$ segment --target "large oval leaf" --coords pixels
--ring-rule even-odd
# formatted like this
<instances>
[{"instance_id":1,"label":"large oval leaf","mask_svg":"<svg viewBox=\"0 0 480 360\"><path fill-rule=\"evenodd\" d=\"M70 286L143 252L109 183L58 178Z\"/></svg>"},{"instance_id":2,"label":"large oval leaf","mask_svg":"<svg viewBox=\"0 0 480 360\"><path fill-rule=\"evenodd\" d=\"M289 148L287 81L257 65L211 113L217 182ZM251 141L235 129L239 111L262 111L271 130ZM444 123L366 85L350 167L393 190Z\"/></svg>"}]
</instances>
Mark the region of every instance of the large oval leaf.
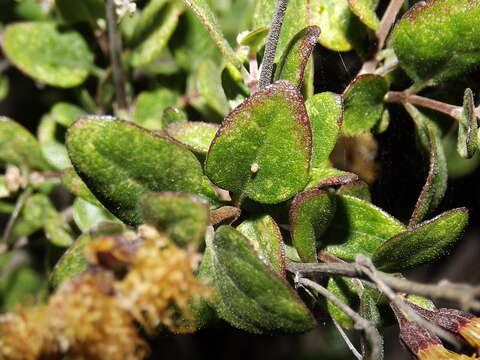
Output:
<instances>
[{"instance_id":1,"label":"large oval leaf","mask_svg":"<svg viewBox=\"0 0 480 360\"><path fill-rule=\"evenodd\" d=\"M296 249L302 261L307 262L317 262L316 240L321 237L328 227L335 213L335 198L328 193L320 190L309 190L301 193L294 198L290 211L290 222L291 226L292 242Z\"/></svg>"},{"instance_id":2,"label":"large oval leaf","mask_svg":"<svg viewBox=\"0 0 480 360\"><path fill-rule=\"evenodd\" d=\"M357 254L361 253L367 256L371 256L377 247L385 240L405 230L405 226L379 208L363 200L347 195L336 195L336 212L329 229L321 239L321 247L336 256L346 259L354 259Z\"/></svg>"},{"instance_id":3,"label":"large oval leaf","mask_svg":"<svg viewBox=\"0 0 480 360\"><path fill-rule=\"evenodd\" d=\"M200 164L193 154L179 145L128 122L109 117L92 116L80 118L69 129L67 135L67 146L69 154L76 171L92 192L109 211L127 224L135 225L143 222L137 206L138 201L141 196L149 192L172 191L203 195L215 199L215 195L207 179L203 175Z\"/></svg>"},{"instance_id":4,"label":"large oval leaf","mask_svg":"<svg viewBox=\"0 0 480 360\"><path fill-rule=\"evenodd\" d=\"M431 220L426 221L395 236L386 241L379 247L375 251L373 255L374 264L380 269L386 271L402 271L428 262L436 259L445 254L448 249L452 246L462 233L468 222L468 211L464 208L459 208L444 213Z\"/></svg>"},{"instance_id":5,"label":"large oval leaf","mask_svg":"<svg viewBox=\"0 0 480 360\"><path fill-rule=\"evenodd\" d=\"M234 229L228 226L221 226L216 232L214 241L211 245L214 270L214 285L227 311L234 316L227 319L234 326L256 333L302 333L312 328L316 324L311 313L286 281L282 279L261 259L249 240ZM240 322L231 321L235 318L239 318Z\"/></svg>"},{"instance_id":6,"label":"large oval leaf","mask_svg":"<svg viewBox=\"0 0 480 360\"><path fill-rule=\"evenodd\" d=\"M217 124L202 122L193 122L175 122L169 125L165 130L167 135L171 138L180 143L190 150L196 153L203 154L207 153L211 143L212 142L219 127Z\"/></svg>"},{"instance_id":7,"label":"large oval leaf","mask_svg":"<svg viewBox=\"0 0 480 360\"><path fill-rule=\"evenodd\" d=\"M477 20L480 16L480 5L477 1L467 0L429 0L425 2L419 2L408 11L397 24L391 36L393 47L401 65L410 77L419 84L431 85L447 79L457 77L472 69L480 63L480 24Z\"/></svg>"},{"instance_id":8,"label":"large oval leaf","mask_svg":"<svg viewBox=\"0 0 480 360\"><path fill-rule=\"evenodd\" d=\"M20 69L37 80L53 86L67 88L76 86L84 82L93 67L93 56L84 40L78 32L70 31L61 33L57 29L55 24L44 22L32 22L30 23L19 23L8 26L3 33L3 49L10 60Z\"/></svg>"},{"instance_id":9,"label":"large oval leaf","mask_svg":"<svg viewBox=\"0 0 480 360\"><path fill-rule=\"evenodd\" d=\"M309 178L311 151L311 130L303 99L297 88L287 81L278 81L262 90L255 93L231 112L224 120L210 148L206 163L206 172L210 179L220 187L243 194L261 203L276 203L289 199L304 188Z\"/></svg>"}]
</instances>

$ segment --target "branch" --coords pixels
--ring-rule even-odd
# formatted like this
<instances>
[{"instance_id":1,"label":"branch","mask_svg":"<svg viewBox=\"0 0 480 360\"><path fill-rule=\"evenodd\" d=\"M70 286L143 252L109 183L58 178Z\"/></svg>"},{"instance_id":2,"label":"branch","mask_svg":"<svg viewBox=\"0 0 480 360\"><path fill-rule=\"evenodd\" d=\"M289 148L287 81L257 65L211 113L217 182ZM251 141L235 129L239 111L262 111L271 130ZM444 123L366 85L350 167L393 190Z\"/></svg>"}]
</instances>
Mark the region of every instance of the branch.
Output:
<instances>
[{"instance_id":1,"label":"branch","mask_svg":"<svg viewBox=\"0 0 480 360\"><path fill-rule=\"evenodd\" d=\"M3 243L0 249L0 254L10 250L13 244L10 240L12 230L19 215L28 198L32 192L32 188L27 188L18 198L14 210L11 214L3 233L2 241Z\"/></svg>"},{"instance_id":2,"label":"branch","mask_svg":"<svg viewBox=\"0 0 480 360\"><path fill-rule=\"evenodd\" d=\"M114 0L106 0L105 4L107 21L109 44L110 58L113 74L113 78L115 86L117 105L120 110L128 110L128 104L125 86L125 76L123 70L121 58L122 48L122 40L117 28L117 18Z\"/></svg>"},{"instance_id":3,"label":"branch","mask_svg":"<svg viewBox=\"0 0 480 360\"><path fill-rule=\"evenodd\" d=\"M411 95L404 91L404 92L389 91L385 96L384 100L388 103L394 103L403 104L408 103L437 111L448 115L456 119L459 117L462 112L462 107L457 106L445 103L435 100L417 95Z\"/></svg>"},{"instance_id":4,"label":"branch","mask_svg":"<svg viewBox=\"0 0 480 360\"><path fill-rule=\"evenodd\" d=\"M268 37L267 38L263 57L262 66L259 83L259 90L263 89L271 83L271 81L273 70L273 66L281 29L288 4L288 0L277 0L276 6L273 17Z\"/></svg>"}]
</instances>

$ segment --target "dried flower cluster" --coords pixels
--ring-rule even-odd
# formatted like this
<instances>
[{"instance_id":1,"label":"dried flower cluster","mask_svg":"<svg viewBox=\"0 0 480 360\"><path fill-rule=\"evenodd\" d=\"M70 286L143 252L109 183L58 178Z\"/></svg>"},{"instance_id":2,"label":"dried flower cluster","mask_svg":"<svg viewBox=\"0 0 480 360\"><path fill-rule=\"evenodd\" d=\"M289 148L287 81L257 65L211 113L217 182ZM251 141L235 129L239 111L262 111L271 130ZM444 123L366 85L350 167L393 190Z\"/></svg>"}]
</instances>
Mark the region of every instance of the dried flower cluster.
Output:
<instances>
[{"instance_id":1,"label":"dried flower cluster","mask_svg":"<svg viewBox=\"0 0 480 360\"><path fill-rule=\"evenodd\" d=\"M20 309L15 313L6 314L0 317L0 360L13 360L56 359L68 354L76 359L136 360L144 358L149 352L148 345L139 337L136 320L151 333L160 326L176 332L192 331L193 327L186 325L191 317L189 304L194 297L208 296L209 290L193 276L189 254L152 230L148 228L149 237L133 239L131 235L100 238L91 243L87 252L91 268L69 281L62 284L50 298L47 305ZM127 271L118 279L119 269Z\"/></svg>"}]
</instances>

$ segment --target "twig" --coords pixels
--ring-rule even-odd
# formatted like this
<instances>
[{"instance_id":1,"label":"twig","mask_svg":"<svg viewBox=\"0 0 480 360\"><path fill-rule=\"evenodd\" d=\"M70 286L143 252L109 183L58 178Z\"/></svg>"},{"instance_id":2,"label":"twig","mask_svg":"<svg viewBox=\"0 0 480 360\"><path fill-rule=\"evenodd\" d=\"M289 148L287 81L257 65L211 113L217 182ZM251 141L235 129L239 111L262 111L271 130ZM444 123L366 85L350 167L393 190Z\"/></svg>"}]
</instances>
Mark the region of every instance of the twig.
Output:
<instances>
[{"instance_id":1,"label":"twig","mask_svg":"<svg viewBox=\"0 0 480 360\"><path fill-rule=\"evenodd\" d=\"M336 320L332 319L333 322L338 331L347 345L347 346L349 349L358 360L362 360L362 356L352 343L343 329L338 323Z\"/></svg>"},{"instance_id":2,"label":"twig","mask_svg":"<svg viewBox=\"0 0 480 360\"><path fill-rule=\"evenodd\" d=\"M313 281L302 277L296 277L296 282L301 285L308 287L316 291L333 303L337 307L346 314L353 320L355 329L363 331L368 339L372 349L372 354L371 359L380 359L381 347L375 333L375 327L372 322L362 317L361 316L324 287Z\"/></svg>"},{"instance_id":3,"label":"twig","mask_svg":"<svg viewBox=\"0 0 480 360\"><path fill-rule=\"evenodd\" d=\"M123 70L121 58L122 50L122 41L117 28L117 18L114 0L106 0L105 4L106 10L107 23L109 44L110 58L113 73L113 77L116 93L117 105L120 110L128 110L128 105L125 87L125 76Z\"/></svg>"},{"instance_id":4,"label":"twig","mask_svg":"<svg viewBox=\"0 0 480 360\"><path fill-rule=\"evenodd\" d=\"M276 6L273 17L268 37L267 37L261 70L260 78L259 83L259 90L263 89L271 83L274 62L281 29L288 4L288 0L277 0Z\"/></svg>"},{"instance_id":5,"label":"twig","mask_svg":"<svg viewBox=\"0 0 480 360\"><path fill-rule=\"evenodd\" d=\"M422 296L434 299L442 299L451 301L457 303L464 311L473 310L480 311L480 303L477 299L480 295L480 287L474 287L467 284L453 284L445 282L437 284L426 284L415 282L378 271L375 275L388 286L395 291ZM294 274L299 274L303 276L315 276L322 275L334 276L336 275L357 278L371 285L375 286L371 279L364 273L364 268L356 263L297 263L289 262L287 265L287 270Z\"/></svg>"},{"instance_id":6,"label":"twig","mask_svg":"<svg viewBox=\"0 0 480 360\"><path fill-rule=\"evenodd\" d=\"M389 91L385 96L384 100L388 103L396 103L403 104L408 103L431 109L448 115L456 119L457 119L462 112L462 107L457 106L445 103L417 95L411 95L406 92Z\"/></svg>"},{"instance_id":7,"label":"twig","mask_svg":"<svg viewBox=\"0 0 480 360\"><path fill-rule=\"evenodd\" d=\"M2 239L3 245L0 250L0 254L5 252L9 250L13 245L10 240L12 230L15 223L20 213L28 198L32 192L32 188L27 188L18 198L14 210L11 214L4 231Z\"/></svg>"}]
</instances>

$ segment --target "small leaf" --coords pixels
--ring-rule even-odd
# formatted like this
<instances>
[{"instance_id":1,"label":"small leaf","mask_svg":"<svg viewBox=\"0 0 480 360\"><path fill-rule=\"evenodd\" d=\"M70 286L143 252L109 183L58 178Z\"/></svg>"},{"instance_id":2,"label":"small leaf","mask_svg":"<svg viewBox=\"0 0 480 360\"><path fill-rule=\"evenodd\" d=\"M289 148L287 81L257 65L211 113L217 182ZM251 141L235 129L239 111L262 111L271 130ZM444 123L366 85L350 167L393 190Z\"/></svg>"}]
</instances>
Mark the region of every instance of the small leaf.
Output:
<instances>
[{"instance_id":1,"label":"small leaf","mask_svg":"<svg viewBox=\"0 0 480 360\"><path fill-rule=\"evenodd\" d=\"M329 228L325 234L320 240L321 248L338 257L346 259L354 259L357 254L363 254L367 256L371 256L377 247L385 240L405 230L405 226L379 208L367 202L357 198L345 195L336 195L336 212Z\"/></svg>"},{"instance_id":2,"label":"small leaf","mask_svg":"<svg viewBox=\"0 0 480 360\"><path fill-rule=\"evenodd\" d=\"M46 170L50 167L49 166L44 159L42 155L42 151L37 141L31 133L18 123L8 118L0 116L0 159L7 163L13 164L22 167L26 166L37 169Z\"/></svg>"},{"instance_id":3,"label":"small leaf","mask_svg":"<svg viewBox=\"0 0 480 360\"><path fill-rule=\"evenodd\" d=\"M65 253L64 253L55 266L50 276L49 281L53 287L57 287L62 282L73 277L88 268L88 265L84 255L84 252L86 245L96 238L103 236L122 233L124 230L124 225L117 223L101 223L98 227L87 232L80 236Z\"/></svg>"},{"instance_id":4,"label":"small leaf","mask_svg":"<svg viewBox=\"0 0 480 360\"><path fill-rule=\"evenodd\" d=\"M179 145L128 122L109 117L90 116L79 119L69 128L67 136L67 149L77 172L92 192L109 211L127 224L134 225L141 224L143 220L139 214L137 204L140 197L150 192L175 191L201 195L216 199L212 188L203 174L201 166L193 154Z\"/></svg>"},{"instance_id":5,"label":"small leaf","mask_svg":"<svg viewBox=\"0 0 480 360\"><path fill-rule=\"evenodd\" d=\"M214 284L221 301L224 305L224 310L232 315L227 320L234 326L256 333L302 333L310 329L315 325L315 321L309 311L287 282L279 277L259 256L255 251L250 240L231 227L220 226L211 245L214 273ZM241 322L235 321L237 317Z\"/></svg>"},{"instance_id":6,"label":"small leaf","mask_svg":"<svg viewBox=\"0 0 480 360\"><path fill-rule=\"evenodd\" d=\"M54 140L41 144L42 155L50 166L58 170L62 170L66 168L71 167L72 165L68 156L68 153L65 146L61 143Z\"/></svg>"},{"instance_id":7,"label":"small leaf","mask_svg":"<svg viewBox=\"0 0 480 360\"><path fill-rule=\"evenodd\" d=\"M10 86L9 78L6 75L0 74L0 101L4 100L8 95L9 94Z\"/></svg>"},{"instance_id":8,"label":"small leaf","mask_svg":"<svg viewBox=\"0 0 480 360\"><path fill-rule=\"evenodd\" d=\"M458 152L463 158L472 158L477 149L477 137L478 127L477 118L474 112L474 98L471 89L467 88L464 94L462 114L458 117L459 125L457 148Z\"/></svg>"},{"instance_id":9,"label":"small leaf","mask_svg":"<svg viewBox=\"0 0 480 360\"><path fill-rule=\"evenodd\" d=\"M316 242L324 233L328 228L335 214L335 198L328 193L320 190L309 190L301 193L295 197L292 203L289 214L291 227L292 241L300 257L303 262L317 262L317 255Z\"/></svg>"},{"instance_id":10,"label":"small leaf","mask_svg":"<svg viewBox=\"0 0 480 360\"><path fill-rule=\"evenodd\" d=\"M65 168L62 173L62 181L64 186L73 194L94 205L98 207L104 207L99 201L92 193L83 181L78 175L73 168Z\"/></svg>"},{"instance_id":11,"label":"small leaf","mask_svg":"<svg viewBox=\"0 0 480 360\"><path fill-rule=\"evenodd\" d=\"M305 104L311 122L313 142L312 164L314 168L319 167L328 159L337 141L343 121L343 100L339 95L329 92L316 94L308 99Z\"/></svg>"},{"instance_id":12,"label":"small leaf","mask_svg":"<svg viewBox=\"0 0 480 360\"><path fill-rule=\"evenodd\" d=\"M240 39L239 44L239 45L246 46L250 47L252 52L257 52L257 50L261 47L263 42L266 38L270 29L269 26L263 26L261 27L249 32Z\"/></svg>"},{"instance_id":13,"label":"small leaf","mask_svg":"<svg viewBox=\"0 0 480 360\"><path fill-rule=\"evenodd\" d=\"M203 199L193 196L184 194L169 192L151 193L142 197L139 204L141 214L146 223L154 226L157 230L171 238L174 242L183 247L192 244L198 246L203 242L206 229L209 222L208 203Z\"/></svg>"},{"instance_id":14,"label":"small leaf","mask_svg":"<svg viewBox=\"0 0 480 360\"><path fill-rule=\"evenodd\" d=\"M76 198L73 204L73 218L75 222L79 229L83 232L90 230L98 225L103 222L113 222L118 221L112 214L102 207L98 207L87 201L80 198Z\"/></svg>"},{"instance_id":15,"label":"small leaf","mask_svg":"<svg viewBox=\"0 0 480 360\"><path fill-rule=\"evenodd\" d=\"M303 83L304 72L318 38L320 35L320 28L317 26L310 26L303 29L294 36L288 44L276 69L275 80L283 79L289 81L300 89Z\"/></svg>"},{"instance_id":16,"label":"small leaf","mask_svg":"<svg viewBox=\"0 0 480 360\"><path fill-rule=\"evenodd\" d=\"M225 94L222 87L221 76L222 68L210 59L206 59L201 62L197 70L197 87L200 94L205 100L206 104L218 113L223 116L230 110L229 105Z\"/></svg>"},{"instance_id":17,"label":"small leaf","mask_svg":"<svg viewBox=\"0 0 480 360\"><path fill-rule=\"evenodd\" d=\"M384 97L388 90L388 83L383 77L376 75L366 74L357 76L349 85L343 93L344 105L344 116L343 133L347 136L353 136L371 130L380 120L382 116L384 107Z\"/></svg>"},{"instance_id":18,"label":"small leaf","mask_svg":"<svg viewBox=\"0 0 480 360\"><path fill-rule=\"evenodd\" d=\"M324 187L331 186L335 186L347 184L359 180L358 175L340 170L337 169L324 164L324 166L317 168L312 168L310 180L305 189L307 190L315 188L319 189Z\"/></svg>"},{"instance_id":19,"label":"small leaf","mask_svg":"<svg viewBox=\"0 0 480 360\"><path fill-rule=\"evenodd\" d=\"M51 111L51 115L55 120L56 122L65 127L69 126L76 120L80 117L87 114L84 110L77 106L69 103L62 102L58 102L53 106Z\"/></svg>"},{"instance_id":20,"label":"small leaf","mask_svg":"<svg viewBox=\"0 0 480 360\"><path fill-rule=\"evenodd\" d=\"M74 0L56 0L55 5L59 12L63 20L68 24L72 24L80 22L88 22L93 25L96 25L96 20L105 17L105 8L104 4L102 0L84 0L80 1Z\"/></svg>"},{"instance_id":21,"label":"small leaf","mask_svg":"<svg viewBox=\"0 0 480 360\"><path fill-rule=\"evenodd\" d=\"M46 22L26 22L8 25L3 33L3 50L13 64L30 76L49 85L67 88L78 86L85 81L93 67L93 55L90 51L85 41L79 33L73 31L59 32L54 24Z\"/></svg>"},{"instance_id":22,"label":"small leaf","mask_svg":"<svg viewBox=\"0 0 480 360\"><path fill-rule=\"evenodd\" d=\"M377 1L373 0L348 0L350 8L355 15L357 15L360 20L372 30L378 30L380 23L375 11Z\"/></svg>"},{"instance_id":23,"label":"small leaf","mask_svg":"<svg viewBox=\"0 0 480 360\"><path fill-rule=\"evenodd\" d=\"M428 176L425 184L418 199L409 222L410 226L418 224L439 205L445 193L447 186L447 179L448 175L446 165L446 160L438 129L434 128L433 122L420 112L412 105L406 103L405 107L414 120L416 128L417 141L421 147L426 157L428 157L430 162Z\"/></svg>"},{"instance_id":24,"label":"small leaf","mask_svg":"<svg viewBox=\"0 0 480 360\"><path fill-rule=\"evenodd\" d=\"M191 8L203 25L208 31L214 42L225 57L239 70L243 68L243 64L238 57L225 38L219 26L216 18L206 1L207 0L184 0L184 3Z\"/></svg>"},{"instance_id":25,"label":"small leaf","mask_svg":"<svg viewBox=\"0 0 480 360\"><path fill-rule=\"evenodd\" d=\"M190 150L196 153L205 154L208 152L210 145L214 138L219 126L215 124L203 122L177 122L169 125L166 129L166 134L171 138L180 143Z\"/></svg>"},{"instance_id":26,"label":"small leaf","mask_svg":"<svg viewBox=\"0 0 480 360\"><path fill-rule=\"evenodd\" d=\"M401 271L421 265L439 258L447 252L460 236L468 223L468 211L464 208L460 208L448 211L432 219L415 226L389 239L376 249L372 259L375 265L382 271L394 272Z\"/></svg>"},{"instance_id":27,"label":"small leaf","mask_svg":"<svg viewBox=\"0 0 480 360\"><path fill-rule=\"evenodd\" d=\"M311 131L306 110L301 96L296 87L285 81L278 81L263 90L256 92L227 116L221 126L210 148L206 163L206 172L210 179L221 188L238 192L260 203L277 203L288 199L303 189L309 178L311 150Z\"/></svg>"},{"instance_id":28,"label":"small leaf","mask_svg":"<svg viewBox=\"0 0 480 360\"><path fill-rule=\"evenodd\" d=\"M426 2L418 2L406 12L396 26L391 36L392 44L400 64L405 71L419 86L426 85L433 85L451 78L455 78L472 70L480 63L480 26L477 20L480 15L480 7L478 2L469 0L430 0Z\"/></svg>"},{"instance_id":29,"label":"small leaf","mask_svg":"<svg viewBox=\"0 0 480 360\"><path fill-rule=\"evenodd\" d=\"M170 124L182 122L187 122L188 120L187 116L184 111L181 110L174 106L169 106L163 110L161 123L163 127L166 127L170 125Z\"/></svg>"},{"instance_id":30,"label":"small leaf","mask_svg":"<svg viewBox=\"0 0 480 360\"><path fill-rule=\"evenodd\" d=\"M351 182L343 185L338 189L337 194L342 195L347 195L355 197L368 202L371 202L371 194L367 183L361 180Z\"/></svg>"},{"instance_id":31,"label":"small leaf","mask_svg":"<svg viewBox=\"0 0 480 360\"><path fill-rule=\"evenodd\" d=\"M132 119L133 122L145 128L155 130L161 129L163 126L163 111L167 108L176 105L178 97L176 93L167 88L159 88L152 91L147 91L141 92L137 98Z\"/></svg>"},{"instance_id":32,"label":"small leaf","mask_svg":"<svg viewBox=\"0 0 480 360\"><path fill-rule=\"evenodd\" d=\"M271 216L267 215L263 215L255 218L247 220L241 223L237 228L240 233L249 239L251 244L258 253L265 257L271 267L284 279L286 275L285 252L282 236L279 227Z\"/></svg>"},{"instance_id":33,"label":"small leaf","mask_svg":"<svg viewBox=\"0 0 480 360\"><path fill-rule=\"evenodd\" d=\"M177 26L179 17L184 10L184 6L180 3L174 2L169 4L167 9L158 16L161 19L156 22L157 26L146 36L142 38L142 42L135 47L132 52L131 63L133 67L140 67L148 65L154 61L162 52Z\"/></svg>"}]
</instances>

